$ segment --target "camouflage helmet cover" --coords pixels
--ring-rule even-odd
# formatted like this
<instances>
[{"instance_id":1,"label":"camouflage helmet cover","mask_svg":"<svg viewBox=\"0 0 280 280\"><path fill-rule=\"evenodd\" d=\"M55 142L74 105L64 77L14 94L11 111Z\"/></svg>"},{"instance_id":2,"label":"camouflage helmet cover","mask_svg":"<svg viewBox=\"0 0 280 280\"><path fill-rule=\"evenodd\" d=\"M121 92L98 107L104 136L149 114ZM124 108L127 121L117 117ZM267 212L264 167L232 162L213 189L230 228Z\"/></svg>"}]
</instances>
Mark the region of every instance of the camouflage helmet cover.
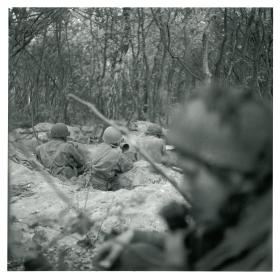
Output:
<instances>
[{"instance_id":1,"label":"camouflage helmet cover","mask_svg":"<svg viewBox=\"0 0 280 280\"><path fill-rule=\"evenodd\" d=\"M228 91L224 90L221 95L211 96L209 90L206 94L191 99L185 105L183 110L179 114L177 120L168 136L169 142L181 151L191 152L206 161L222 167L238 169L245 172L249 172L253 171L260 160L265 160L267 164L272 162L272 111L262 103L254 99L246 98L246 95L235 92L233 95L227 95Z\"/></svg>"},{"instance_id":2,"label":"camouflage helmet cover","mask_svg":"<svg viewBox=\"0 0 280 280\"><path fill-rule=\"evenodd\" d=\"M121 132L114 128L115 127L110 126L106 128L103 134L103 141L108 144L116 144L120 142L122 138L122 136Z\"/></svg>"},{"instance_id":3,"label":"camouflage helmet cover","mask_svg":"<svg viewBox=\"0 0 280 280\"><path fill-rule=\"evenodd\" d=\"M70 135L70 133L67 127L64 123L57 123L53 125L51 129L51 133L50 134L51 138L65 138Z\"/></svg>"}]
</instances>

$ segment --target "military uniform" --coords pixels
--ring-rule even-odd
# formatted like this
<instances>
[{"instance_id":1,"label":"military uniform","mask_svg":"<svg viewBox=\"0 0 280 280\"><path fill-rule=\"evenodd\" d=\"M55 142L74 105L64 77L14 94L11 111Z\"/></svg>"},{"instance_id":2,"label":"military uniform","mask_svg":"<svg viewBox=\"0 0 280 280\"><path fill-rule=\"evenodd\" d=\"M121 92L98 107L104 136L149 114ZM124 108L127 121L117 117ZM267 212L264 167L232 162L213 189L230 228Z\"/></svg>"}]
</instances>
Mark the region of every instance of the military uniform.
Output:
<instances>
[{"instance_id":1,"label":"military uniform","mask_svg":"<svg viewBox=\"0 0 280 280\"><path fill-rule=\"evenodd\" d=\"M90 176L90 184L95 188L102 190L116 190L121 188L118 181L118 174L123 173L129 170L133 167L133 162L127 157L125 155L119 147L113 147L107 143L103 143L98 146L88 169Z\"/></svg>"},{"instance_id":2,"label":"military uniform","mask_svg":"<svg viewBox=\"0 0 280 280\"><path fill-rule=\"evenodd\" d=\"M49 169L52 174L58 176L62 176L68 178L68 179L78 175L78 171L83 167L84 161L83 157L75 147L72 143L68 143L61 139L53 139L48 142L37 147L36 150L37 157L47 169Z\"/></svg>"},{"instance_id":3,"label":"military uniform","mask_svg":"<svg viewBox=\"0 0 280 280\"><path fill-rule=\"evenodd\" d=\"M156 163L163 163L167 156L166 151L165 145L165 141L161 138L163 134L162 129L159 125L155 124L151 124L147 127L146 132L145 131L146 136L138 140L138 141L137 145L143 149ZM142 157L139 153L138 158L138 159L142 159Z\"/></svg>"},{"instance_id":4,"label":"military uniform","mask_svg":"<svg viewBox=\"0 0 280 280\"><path fill-rule=\"evenodd\" d=\"M162 163L163 160L166 155L165 142L163 139L158 138L154 136L149 136L146 136L138 140L138 146L142 148L156 163ZM142 159L141 155L138 155L138 159Z\"/></svg>"}]
</instances>

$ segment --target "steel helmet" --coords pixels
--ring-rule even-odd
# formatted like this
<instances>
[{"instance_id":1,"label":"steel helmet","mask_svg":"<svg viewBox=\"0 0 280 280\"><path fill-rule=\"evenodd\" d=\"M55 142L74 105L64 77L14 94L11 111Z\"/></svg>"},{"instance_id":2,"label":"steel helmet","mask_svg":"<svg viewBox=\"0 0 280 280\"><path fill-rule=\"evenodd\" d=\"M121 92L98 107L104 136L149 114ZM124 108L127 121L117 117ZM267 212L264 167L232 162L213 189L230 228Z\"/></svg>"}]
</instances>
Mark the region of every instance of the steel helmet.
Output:
<instances>
[{"instance_id":1,"label":"steel helmet","mask_svg":"<svg viewBox=\"0 0 280 280\"><path fill-rule=\"evenodd\" d=\"M169 142L186 155L191 153L208 162L222 167L235 169L244 172L252 172L260 162L264 163L267 168L272 168L272 110L263 103L243 91L238 90L220 89L208 89L192 98L185 104L184 109L178 114L177 121L172 127L168 137Z\"/></svg>"},{"instance_id":2,"label":"steel helmet","mask_svg":"<svg viewBox=\"0 0 280 280\"><path fill-rule=\"evenodd\" d=\"M70 135L70 133L67 127L64 123L57 123L53 125L51 129L51 138L65 138Z\"/></svg>"},{"instance_id":3,"label":"steel helmet","mask_svg":"<svg viewBox=\"0 0 280 280\"><path fill-rule=\"evenodd\" d=\"M150 135L154 136L161 137L163 133L162 130L162 129L159 125L155 124L151 124L147 127L146 134L146 135Z\"/></svg>"},{"instance_id":4,"label":"steel helmet","mask_svg":"<svg viewBox=\"0 0 280 280\"><path fill-rule=\"evenodd\" d=\"M111 126L106 128L103 134L103 141L108 144L117 144L121 141L122 137L122 133L113 127Z\"/></svg>"}]
</instances>

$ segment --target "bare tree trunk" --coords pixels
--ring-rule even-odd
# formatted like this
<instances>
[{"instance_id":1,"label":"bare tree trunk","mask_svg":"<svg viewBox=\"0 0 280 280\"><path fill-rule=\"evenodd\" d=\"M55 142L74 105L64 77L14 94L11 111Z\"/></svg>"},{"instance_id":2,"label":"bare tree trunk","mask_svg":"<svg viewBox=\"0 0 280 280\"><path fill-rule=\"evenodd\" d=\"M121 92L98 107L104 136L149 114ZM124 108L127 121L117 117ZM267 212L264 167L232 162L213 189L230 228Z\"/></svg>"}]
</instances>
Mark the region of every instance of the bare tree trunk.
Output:
<instances>
[{"instance_id":1,"label":"bare tree trunk","mask_svg":"<svg viewBox=\"0 0 280 280\"><path fill-rule=\"evenodd\" d=\"M225 8L224 11L224 35L220 50L219 54L218 59L215 66L215 70L214 74L216 80L217 79L219 80L221 76L221 69L224 52L228 34L227 25L227 8Z\"/></svg>"},{"instance_id":2,"label":"bare tree trunk","mask_svg":"<svg viewBox=\"0 0 280 280\"><path fill-rule=\"evenodd\" d=\"M149 81L150 77L150 71L148 61L146 54L146 45L145 41L144 24L144 13L143 8L139 8L141 9L138 9L138 15L140 19L140 25L142 40L142 52L145 68L145 78L143 87L144 91L144 105L143 110L145 114L147 114L149 110L149 89L150 85Z\"/></svg>"},{"instance_id":3,"label":"bare tree trunk","mask_svg":"<svg viewBox=\"0 0 280 280\"><path fill-rule=\"evenodd\" d=\"M212 76L209 69L208 58L208 36L205 31L203 34L202 40L203 52L203 73L205 78L204 79L205 84L210 84Z\"/></svg>"},{"instance_id":4,"label":"bare tree trunk","mask_svg":"<svg viewBox=\"0 0 280 280\"><path fill-rule=\"evenodd\" d=\"M107 58L108 37L109 18L109 14L106 12L105 28L104 33L104 40L103 55L102 60L103 58L102 70L101 75L99 75L97 80L98 88L98 92L96 96L96 102L98 106L102 113L105 113L104 109L104 101L103 92L104 80L106 72Z\"/></svg>"},{"instance_id":5,"label":"bare tree trunk","mask_svg":"<svg viewBox=\"0 0 280 280\"><path fill-rule=\"evenodd\" d=\"M254 50L253 63L253 72L252 77L251 86L255 92L259 94L262 97L261 91L259 85L258 79L259 73L259 69L260 59L261 49L263 45L264 41L264 35L265 37L263 23L261 17L261 9L257 9L257 18L255 24L255 30L252 35L253 35L255 46Z\"/></svg>"},{"instance_id":6,"label":"bare tree trunk","mask_svg":"<svg viewBox=\"0 0 280 280\"><path fill-rule=\"evenodd\" d=\"M62 115L64 122L64 123L69 124L69 120L67 112L67 106L68 108L67 100L65 92L66 88L65 87L65 72L64 61L62 51L62 17L61 15L57 18L56 27L56 33L55 31L56 37L57 49L57 53L59 64L58 68L59 84L59 93L61 101L60 103L61 105L63 114Z\"/></svg>"},{"instance_id":7,"label":"bare tree trunk","mask_svg":"<svg viewBox=\"0 0 280 280\"><path fill-rule=\"evenodd\" d=\"M37 113L36 115L38 104L38 95L40 79L42 66L45 48L46 38L47 31L47 27L46 27L44 32L43 39L42 43L41 50L37 72L35 83L35 88L33 93L32 91L31 97L32 115L32 123L36 122L37 118ZM36 99L35 97L36 95Z\"/></svg>"}]
</instances>

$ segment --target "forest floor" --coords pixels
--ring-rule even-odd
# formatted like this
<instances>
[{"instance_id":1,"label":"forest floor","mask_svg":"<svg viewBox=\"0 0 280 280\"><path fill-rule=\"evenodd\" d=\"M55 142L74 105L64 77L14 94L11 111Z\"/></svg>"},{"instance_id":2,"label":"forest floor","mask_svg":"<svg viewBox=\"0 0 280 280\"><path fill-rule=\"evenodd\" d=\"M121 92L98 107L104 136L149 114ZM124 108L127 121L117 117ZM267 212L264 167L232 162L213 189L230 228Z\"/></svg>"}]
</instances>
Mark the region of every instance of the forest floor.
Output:
<instances>
[{"instance_id":1,"label":"forest floor","mask_svg":"<svg viewBox=\"0 0 280 280\"><path fill-rule=\"evenodd\" d=\"M162 232L166 231L167 227L159 215L160 208L171 201L182 201L181 197L173 187L161 175L154 173L147 162L142 160L135 162L133 169L121 176L121 180L131 180L132 188L105 192L85 186L82 179L62 181L52 176L45 170L36 168L34 150L37 144L36 140L33 136L32 129L16 129L9 133L9 250L8 270L24 270L23 260L27 258L37 258L38 263L31 265L33 269L43 270L48 262L52 270L97 270L94 260L96 252L102 243L116 233L122 232L129 228ZM97 144L88 144L96 129L92 127L76 127L69 127L72 140L79 142L79 146L88 158L93 154ZM76 225L83 222L73 207L86 214L92 220L92 225L87 233L82 232ZM43 123L35 126L39 139L48 140L47 132L52 124ZM134 138L144 137L144 131L147 126L148 122L136 122L136 128L131 133ZM69 198L70 203L66 203L60 199L54 190L53 185ZM163 167L177 181L181 180L181 174L167 168Z\"/></svg>"}]
</instances>

